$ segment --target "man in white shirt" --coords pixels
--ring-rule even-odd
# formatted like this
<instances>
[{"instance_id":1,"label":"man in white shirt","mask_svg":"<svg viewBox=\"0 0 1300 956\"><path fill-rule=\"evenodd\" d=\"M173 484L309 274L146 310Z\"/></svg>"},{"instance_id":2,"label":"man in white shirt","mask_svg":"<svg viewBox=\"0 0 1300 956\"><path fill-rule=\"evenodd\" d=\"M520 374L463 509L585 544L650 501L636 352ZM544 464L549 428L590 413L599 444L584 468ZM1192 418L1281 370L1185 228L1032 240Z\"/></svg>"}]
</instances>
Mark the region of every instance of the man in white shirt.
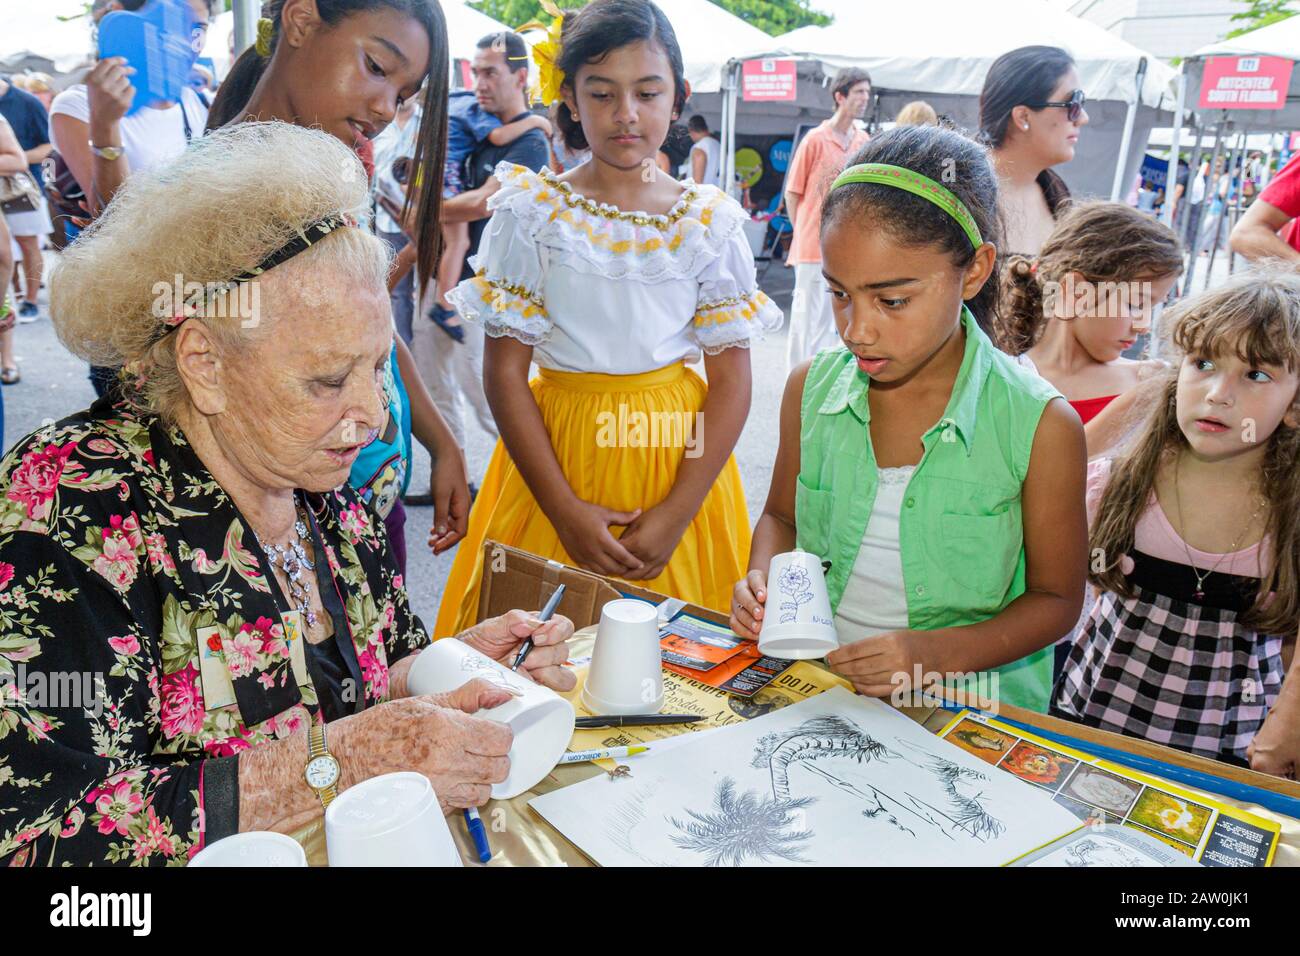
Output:
<instances>
[{"instance_id":1,"label":"man in white shirt","mask_svg":"<svg viewBox=\"0 0 1300 956\"><path fill-rule=\"evenodd\" d=\"M721 186L720 167L720 142L713 137L705 119L698 114L690 117L688 124L688 133L694 144L690 153L690 168L692 180L698 184L705 185Z\"/></svg>"},{"instance_id":2,"label":"man in white shirt","mask_svg":"<svg viewBox=\"0 0 1300 956\"><path fill-rule=\"evenodd\" d=\"M861 69L846 66L837 73L831 89L836 109L831 117L806 134L797 145L785 180L785 209L794 229L786 264L795 268L796 277L787 342L787 360L790 370L819 351L840 344L834 321L829 290L822 273L820 239L821 210L827 186L869 139L868 134L857 126L870 104L872 91L870 76Z\"/></svg>"}]
</instances>

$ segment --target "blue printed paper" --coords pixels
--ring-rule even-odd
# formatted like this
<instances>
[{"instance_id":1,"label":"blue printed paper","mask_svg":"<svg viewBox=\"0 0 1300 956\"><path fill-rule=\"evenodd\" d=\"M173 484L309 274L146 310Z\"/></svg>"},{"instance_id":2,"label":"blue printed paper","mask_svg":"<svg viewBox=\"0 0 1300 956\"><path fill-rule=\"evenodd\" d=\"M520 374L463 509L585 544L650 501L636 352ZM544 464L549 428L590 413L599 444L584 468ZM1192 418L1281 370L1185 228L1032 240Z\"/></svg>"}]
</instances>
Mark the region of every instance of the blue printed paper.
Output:
<instances>
[{"instance_id":1,"label":"blue printed paper","mask_svg":"<svg viewBox=\"0 0 1300 956\"><path fill-rule=\"evenodd\" d=\"M100 58L121 57L136 71L130 78L136 94L127 116L153 104L179 102L197 56L194 46L195 18L187 0L151 0L138 11L114 11L103 18L98 29Z\"/></svg>"}]
</instances>

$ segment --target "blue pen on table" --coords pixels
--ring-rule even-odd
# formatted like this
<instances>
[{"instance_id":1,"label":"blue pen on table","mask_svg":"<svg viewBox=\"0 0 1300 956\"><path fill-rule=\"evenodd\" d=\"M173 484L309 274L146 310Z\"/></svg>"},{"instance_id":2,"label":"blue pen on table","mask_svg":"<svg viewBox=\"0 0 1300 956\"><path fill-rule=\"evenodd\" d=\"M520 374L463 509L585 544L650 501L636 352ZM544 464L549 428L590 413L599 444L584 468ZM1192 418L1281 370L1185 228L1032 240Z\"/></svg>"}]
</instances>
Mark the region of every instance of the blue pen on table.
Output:
<instances>
[{"instance_id":1,"label":"blue pen on table","mask_svg":"<svg viewBox=\"0 0 1300 956\"><path fill-rule=\"evenodd\" d=\"M489 844L485 826L476 808L470 808L463 811L467 827L475 845L480 863L488 863L492 857L492 851Z\"/></svg>"},{"instance_id":2,"label":"blue pen on table","mask_svg":"<svg viewBox=\"0 0 1300 956\"><path fill-rule=\"evenodd\" d=\"M538 616L538 623L544 623L549 621L559 604L567 585L560 584L550 598ZM518 654L511 667L511 671L517 671L534 645L531 636L524 641Z\"/></svg>"}]
</instances>

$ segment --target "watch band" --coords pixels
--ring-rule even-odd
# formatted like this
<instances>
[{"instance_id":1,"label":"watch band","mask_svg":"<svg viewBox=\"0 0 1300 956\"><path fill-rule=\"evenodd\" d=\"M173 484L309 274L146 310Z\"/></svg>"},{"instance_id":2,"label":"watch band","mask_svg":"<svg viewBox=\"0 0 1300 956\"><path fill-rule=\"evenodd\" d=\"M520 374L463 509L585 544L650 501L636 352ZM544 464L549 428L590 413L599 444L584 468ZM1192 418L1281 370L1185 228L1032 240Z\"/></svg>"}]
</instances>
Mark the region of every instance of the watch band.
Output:
<instances>
[{"instance_id":1,"label":"watch band","mask_svg":"<svg viewBox=\"0 0 1300 956\"><path fill-rule=\"evenodd\" d=\"M326 740L326 730L324 724L312 724L309 728L308 734L309 752L308 763L318 757L327 756L337 761L327 749ZM338 794L337 780L323 788L313 788L321 802L323 808L327 808L329 804Z\"/></svg>"},{"instance_id":2,"label":"watch band","mask_svg":"<svg viewBox=\"0 0 1300 956\"><path fill-rule=\"evenodd\" d=\"M95 155L107 161L115 161L124 155L124 148L120 146L108 146L100 147L91 142L89 145L91 152Z\"/></svg>"}]
</instances>

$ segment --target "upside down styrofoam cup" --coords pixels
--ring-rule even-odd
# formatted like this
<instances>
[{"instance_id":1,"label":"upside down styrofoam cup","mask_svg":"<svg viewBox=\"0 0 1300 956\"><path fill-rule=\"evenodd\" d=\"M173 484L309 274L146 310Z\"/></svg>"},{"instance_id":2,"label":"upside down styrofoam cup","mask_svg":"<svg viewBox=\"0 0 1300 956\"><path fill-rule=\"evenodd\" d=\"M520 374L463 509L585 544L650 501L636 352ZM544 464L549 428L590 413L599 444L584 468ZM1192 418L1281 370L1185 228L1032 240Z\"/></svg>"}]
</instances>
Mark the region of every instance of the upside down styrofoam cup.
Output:
<instances>
[{"instance_id":1,"label":"upside down styrofoam cup","mask_svg":"<svg viewBox=\"0 0 1300 956\"><path fill-rule=\"evenodd\" d=\"M643 714L656 713L662 708L664 698L660 641L656 608L650 603L634 599L616 599L605 604L602 610L591 661L581 696L583 705L595 715Z\"/></svg>"},{"instance_id":2,"label":"upside down styrofoam cup","mask_svg":"<svg viewBox=\"0 0 1300 956\"><path fill-rule=\"evenodd\" d=\"M330 803L324 815L328 859L331 867L387 866L391 867L462 866L461 858L430 782L423 774L412 772L397 772L371 778L344 791Z\"/></svg>"},{"instance_id":3,"label":"upside down styrofoam cup","mask_svg":"<svg viewBox=\"0 0 1300 956\"><path fill-rule=\"evenodd\" d=\"M798 550L775 555L769 566L767 581L767 596L758 647L761 654L788 660L817 659L838 648L839 643L829 602L825 577L820 560L813 554Z\"/></svg>"},{"instance_id":4,"label":"upside down styrofoam cup","mask_svg":"<svg viewBox=\"0 0 1300 956\"><path fill-rule=\"evenodd\" d=\"M269 831L249 831L232 835L216 841L206 846L188 861L188 866L197 867L307 867L307 861L303 847L294 839L286 835Z\"/></svg>"},{"instance_id":5,"label":"upside down styrofoam cup","mask_svg":"<svg viewBox=\"0 0 1300 956\"><path fill-rule=\"evenodd\" d=\"M523 677L457 639L442 639L420 651L408 675L408 690L415 695L437 694L455 690L474 678L481 678L516 692L517 696L499 706L478 712L479 716L507 724L513 733L513 742L509 753L510 767L506 780L492 786L492 798L510 799L530 789L551 772L571 741L576 717L573 705L549 688Z\"/></svg>"}]
</instances>

